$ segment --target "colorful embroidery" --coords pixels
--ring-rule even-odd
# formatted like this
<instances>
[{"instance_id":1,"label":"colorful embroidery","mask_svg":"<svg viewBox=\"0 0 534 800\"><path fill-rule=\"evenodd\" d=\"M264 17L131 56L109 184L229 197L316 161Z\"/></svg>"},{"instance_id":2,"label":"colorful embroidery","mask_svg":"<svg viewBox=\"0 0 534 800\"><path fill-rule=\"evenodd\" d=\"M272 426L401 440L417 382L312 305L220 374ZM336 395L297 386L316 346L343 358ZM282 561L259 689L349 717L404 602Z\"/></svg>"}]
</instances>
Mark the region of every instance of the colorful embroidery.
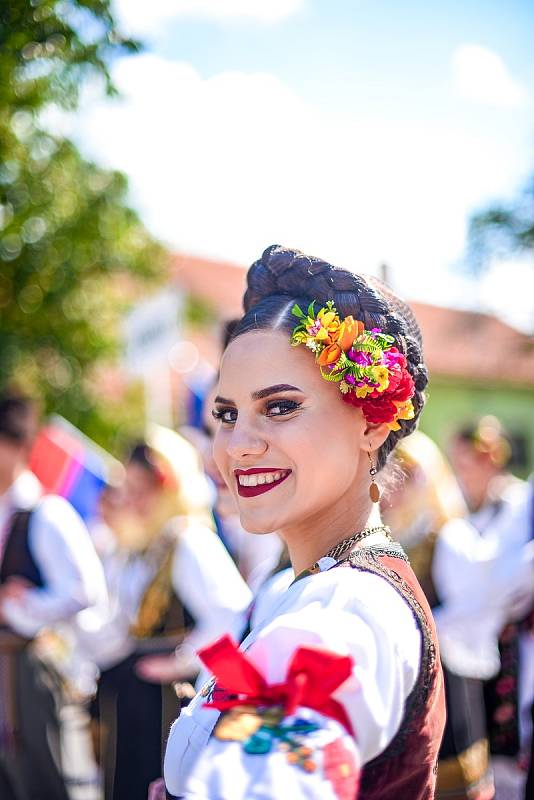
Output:
<instances>
[{"instance_id":1,"label":"colorful embroidery","mask_svg":"<svg viewBox=\"0 0 534 800\"><path fill-rule=\"evenodd\" d=\"M320 729L317 724L298 718L291 722L284 721L284 709L280 707L258 708L251 706L235 706L228 711L222 714L215 728L214 735L218 740L242 742L244 751L251 755L264 755L271 752L274 747L287 753L287 761L309 772L315 771L316 763L312 758L313 750L303 744L303 737Z\"/></svg>"}]
</instances>

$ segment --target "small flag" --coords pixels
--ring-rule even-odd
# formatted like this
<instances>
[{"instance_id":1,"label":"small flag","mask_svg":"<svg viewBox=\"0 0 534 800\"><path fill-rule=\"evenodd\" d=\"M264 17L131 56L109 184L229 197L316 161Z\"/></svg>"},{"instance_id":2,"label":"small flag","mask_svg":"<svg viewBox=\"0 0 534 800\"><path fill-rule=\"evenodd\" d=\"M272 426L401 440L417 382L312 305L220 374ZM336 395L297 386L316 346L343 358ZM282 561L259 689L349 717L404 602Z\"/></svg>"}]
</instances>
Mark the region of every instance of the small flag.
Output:
<instances>
[{"instance_id":1,"label":"small flag","mask_svg":"<svg viewBox=\"0 0 534 800\"><path fill-rule=\"evenodd\" d=\"M113 482L113 476L119 473L122 465L77 429L61 417L53 416L47 425L41 429L34 443L30 457L29 466L43 486L45 493L57 494L68 500L85 521L98 516L98 501L102 490Z\"/></svg>"}]
</instances>

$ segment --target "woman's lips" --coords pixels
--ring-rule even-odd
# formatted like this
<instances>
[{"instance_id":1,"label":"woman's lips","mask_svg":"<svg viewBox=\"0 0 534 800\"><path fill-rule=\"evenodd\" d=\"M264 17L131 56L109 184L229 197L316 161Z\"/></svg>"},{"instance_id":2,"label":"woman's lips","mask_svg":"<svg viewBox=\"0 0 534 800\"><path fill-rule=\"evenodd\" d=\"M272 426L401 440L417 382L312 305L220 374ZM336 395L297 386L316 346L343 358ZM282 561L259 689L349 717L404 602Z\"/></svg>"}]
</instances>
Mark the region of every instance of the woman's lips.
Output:
<instances>
[{"instance_id":1,"label":"woman's lips","mask_svg":"<svg viewBox=\"0 0 534 800\"><path fill-rule=\"evenodd\" d=\"M238 492L239 496L248 498L257 496L266 492L278 486L291 474L291 470L287 470L280 468L256 468L247 470L235 470L234 472L236 479ZM240 476L266 476L274 474L272 473L281 475L276 480L267 479L263 482L255 485L244 485L239 481ZM261 480L261 477L257 477L256 481Z\"/></svg>"}]
</instances>

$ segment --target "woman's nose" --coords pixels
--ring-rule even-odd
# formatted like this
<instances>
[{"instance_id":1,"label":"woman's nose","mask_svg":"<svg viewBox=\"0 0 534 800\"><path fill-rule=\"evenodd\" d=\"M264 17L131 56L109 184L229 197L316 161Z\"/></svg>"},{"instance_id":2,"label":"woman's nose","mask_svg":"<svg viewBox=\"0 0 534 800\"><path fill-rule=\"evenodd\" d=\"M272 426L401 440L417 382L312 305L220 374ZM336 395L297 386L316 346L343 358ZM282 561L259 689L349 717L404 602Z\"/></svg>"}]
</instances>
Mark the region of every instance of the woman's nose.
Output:
<instances>
[{"instance_id":1,"label":"woman's nose","mask_svg":"<svg viewBox=\"0 0 534 800\"><path fill-rule=\"evenodd\" d=\"M227 444L227 451L229 456L236 461L244 458L247 456L262 456L266 451L268 446L266 441L255 431L247 425L237 423L232 431Z\"/></svg>"}]
</instances>

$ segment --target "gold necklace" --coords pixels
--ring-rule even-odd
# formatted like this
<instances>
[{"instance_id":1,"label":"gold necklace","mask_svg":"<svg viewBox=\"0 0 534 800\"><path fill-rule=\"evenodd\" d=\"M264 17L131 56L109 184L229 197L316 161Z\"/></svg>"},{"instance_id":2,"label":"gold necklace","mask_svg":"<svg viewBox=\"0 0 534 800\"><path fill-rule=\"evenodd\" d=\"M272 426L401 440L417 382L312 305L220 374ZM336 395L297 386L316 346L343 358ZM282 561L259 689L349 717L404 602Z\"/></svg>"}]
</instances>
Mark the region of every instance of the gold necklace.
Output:
<instances>
[{"instance_id":1,"label":"gold necklace","mask_svg":"<svg viewBox=\"0 0 534 800\"><path fill-rule=\"evenodd\" d=\"M356 544L365 538L373 534L381 532L392 542L391 532L390 528L384 525L380 525L370 528L366 528L341 541L327 552L324 557L334 558L335 559L348 548L352 545Z\"/></svg>"},{"instance_id":2,"label":"gold necklace","mask_svg":"<svg viewBox=\"0 0 534 800\"><path fill-rule=\"evenodd\" d=\"M330 558L335 559L349 548L370 535L381 532L386 536L389 541L393 541L390 528L384 525L380 525L370 528L366 528L341 541L327 552L322 558ZM315 574L320 571L320 567L317 561L313 566L304 570L296 576L292 584L307 576Z\"/></svg>"}]
</instances>

